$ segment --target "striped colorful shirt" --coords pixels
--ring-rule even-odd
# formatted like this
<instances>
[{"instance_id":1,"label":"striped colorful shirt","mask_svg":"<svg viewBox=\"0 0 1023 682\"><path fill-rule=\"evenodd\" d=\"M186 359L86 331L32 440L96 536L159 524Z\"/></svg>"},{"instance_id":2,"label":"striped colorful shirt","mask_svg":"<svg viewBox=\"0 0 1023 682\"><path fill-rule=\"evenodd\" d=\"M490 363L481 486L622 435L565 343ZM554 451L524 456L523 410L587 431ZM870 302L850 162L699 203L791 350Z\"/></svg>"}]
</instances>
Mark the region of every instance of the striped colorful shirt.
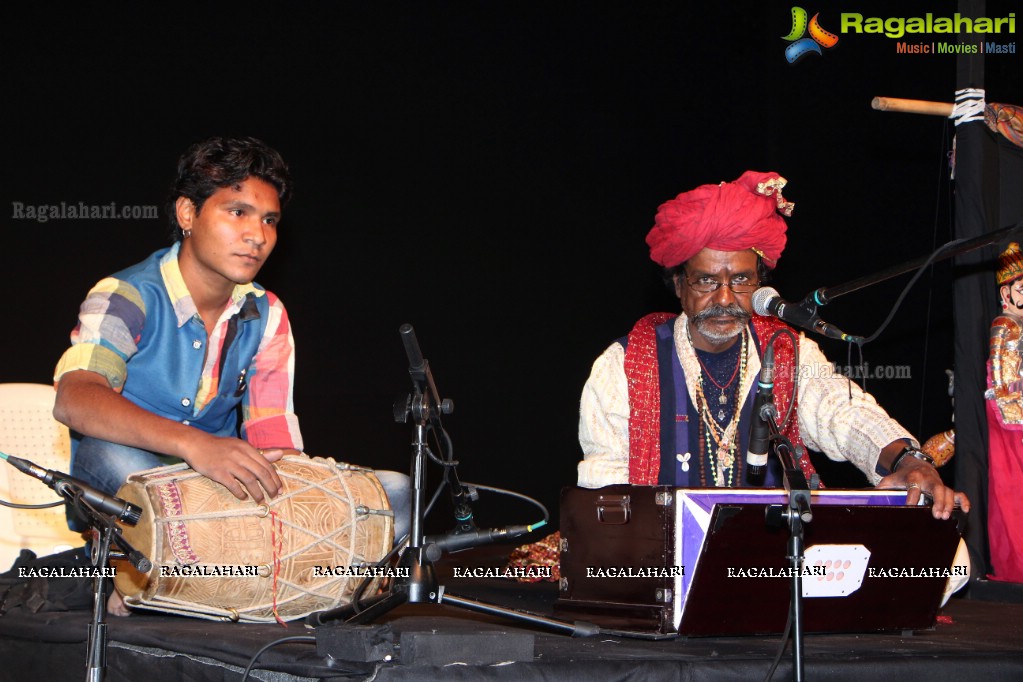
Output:
<instances>
[{"instance_id":1,"label":"striped colorful shirt","mask_svg":"<svg viewBox=\"0 0 1023 682\"><path fill-rule=\"evenodd\" d=\"M99 282L89 293L81 306L78 323L71 334L72 345L62 356L55 371L55 383L68 371L89 370L104 376L113 388L147 409L213 433L231 420L222 419L225 410L241 409L241 437L259 448L281 447L302 450L303 443L293 404L294 342L285 306L275 295L253 283L236 286L209 339L182 275L177 260L179 244L151 255L147 261ZM248 357L237 357L245 352L235 340L240 324L259 322L266 318L255 352ZM142 366L155 366L158 371L148 370L144 382L131 372L135 358L139 373ZM230 368L230 376L223 376L222 367ZM156 405L173 405L173 411Z\"/></svg>"}]
</instances>

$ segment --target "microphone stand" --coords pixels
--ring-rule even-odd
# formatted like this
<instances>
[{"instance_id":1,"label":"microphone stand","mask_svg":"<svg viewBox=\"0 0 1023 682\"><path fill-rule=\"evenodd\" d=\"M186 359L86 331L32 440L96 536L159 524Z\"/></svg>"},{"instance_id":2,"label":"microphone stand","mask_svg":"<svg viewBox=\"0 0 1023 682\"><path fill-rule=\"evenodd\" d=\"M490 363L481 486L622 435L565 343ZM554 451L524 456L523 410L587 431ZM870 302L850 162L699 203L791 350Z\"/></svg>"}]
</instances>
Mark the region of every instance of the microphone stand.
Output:
<instances>
[{"instance_id":1,"label":"microphone stand","mask_svg":"<svg viewBox=\"0 0 1023 682\"><path fill-rule=\"evenodd\" d=\"M105 620L107 599L106 572L110 558L127 559L139 572L146 573L152 569L152 562L124 538L117 524L119 518L130 525L136 525L142 510L118 498L102 496L96 503L102 508L110 504L120 510L118 514L101 512L88 499L89 494L95 495L96 491L86 489L76 480L56 472L46 470L20 458L3 455L6 460L21 472L45 483L62 497L70 507L74 508L97 534L98 544L93 544L91 557L93 572L93 611L88 633L86 682L101 682L105 678L106 668L107 625ZM112 553L113 546L118 550Z\"/></svg>"},{"instance_id":2,"label":"microphone stand","mask_svg":"<svg viewBox=\"0 0 1023 682\"><path fill-rule=\"evenodd\" d=\"M920 268L929 263L937 262L996 243L1023 231L1023 222L966 240L955 240L948 242L937 249L931 255L917 258L847 282L836 286L818 288L804 298L804 303L823 306L838 297Z\"/></svg>"},{"instance_id":3,"label":"microphone stand","mask_svg":"<svg viewBox=\"0 0 1023 682\"><path fill-rule=\"evenodd\" d=\"M389 593L372 600L367 608L357 611L354 604L312 614L305 619L309 625L321 625L332 619L343 619L346 624L362 624L370 622L404 603L430 603L451 605L473 611L510 618L559 633L575 636L592 636L601 632L596 625L580 621L570 623L463 598L448 593L438 582L434 562L440 558L442 550L435 544L424 542L424 502L428 448L425 437L428 424L440 429L440 414L450 414L453 410L452 401L440 399L428 362L423 358L411 324L403 324L400 330L410 362L409 372L413 382L413 393L406 398L404 410L395 406L395 419L404 422L411 418L414 424L414 435L412 443L410 541L398 561L398 567L408 569L392 579ZM456 475L454 482L460 486Z\"/></svg>"},{"instance_id":4,"label":"microphone stand","mask_svg":"<svg viewBox=\"0 0 1023 682\"><path fill-rule=\"evenodd\" d=\"M152 569L151 561L124 539L113 515L104 514L95 509L79 492L73 484L54 487L86 520L98 534L98 543L92 546L92 564L95 572L93 578L93 607L88 639L86 682L103 682L106 672L107 625L105 620L107 600L106 578L104 574L111 557L128 559L141 572L147 572ZM113 546L120 551L111 553Z\"/></svg>"},{"instance_id":5,"label":"microphone stand","mask_svg":"<svg viewBox=\"0 0 1023 682\"><path fill-rule=\"evenodd\" d=\"M797 457L794 446L788 438L781 434L777 422L778 412L772 400L761 409L761 415L768 424L771 434L771 447L779 457L784 470L783 481L788 497L788 505L769 505L766 510L767 526L777 527L784 521L788 523L789 535L787 555L792 570L790 604L790 617L792 625L793 653L793 680L800 682L804 679L803 650L803 637L804 631L802 593L802 572L804 560L804 524L812 521L810 488L804 475L797 463Z\"/></svg>"}]
</instances>

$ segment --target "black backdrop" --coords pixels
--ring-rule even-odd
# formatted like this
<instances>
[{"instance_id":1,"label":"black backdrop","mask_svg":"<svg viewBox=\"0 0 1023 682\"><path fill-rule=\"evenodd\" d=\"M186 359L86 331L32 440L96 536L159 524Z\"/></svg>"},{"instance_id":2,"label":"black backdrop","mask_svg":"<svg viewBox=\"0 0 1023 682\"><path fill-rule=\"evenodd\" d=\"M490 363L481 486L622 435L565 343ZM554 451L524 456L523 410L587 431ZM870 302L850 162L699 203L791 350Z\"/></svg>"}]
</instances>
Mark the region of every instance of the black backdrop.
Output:
<instances>
[{"instance_id":1,"label":"black backdrop","mask_svg":"<svg viewBox=\"0 0 1023 682\"><path fill-rule=\"evenodd\" d=\"M442 394L457 406L446 422L464 478L537 497L556 513L558 490L575 481L577 397L595 356L645 312L678 309L648 259L643 239L659 203L699 184L733 179L747 169L776 170L791 180L785 195L796 203L787 249L773 284L789 299L919 256L951 237L948 167L952 125L943 119L872 111L871 97L886 96L952 101L955 85L955 56L896 54L896 39L842 33L838 46L790 66L782 56L791 24L790 3L534 3L503 2L339 3L328 8L267 2L149 8L99 6L21 10L5 31L6 170L0 205L8 207L1 253L6 317L0 381L49 382L85 291L98 279L166 244L164 220L54 220L43 223L16 217L15 204L162 205L179 154L192 142L213 134L256 135L280 149L292 166L297 191L282 224L278 248L258 279L288 305L298 346L296 400L308 453L407 471L411 428L393 422L391 405L410 385L398 327L412 322ZM881 404L922 438L952 425L945 370L951 366L951 270L941 264L914 289L891 328L865 351L871 365L909 365L912 378L868 381ZM906 277L836 300L825 316L848 332L867 335L882 322ZM954 2L824 2L806 8L835 33L843 10L876 16L952 15ZM989 101L1020 102L1017 55L990 55L986 73ZM476 504L481 523L532 522L535 511L489 497ZM988 1L987 16L1006 16L1013 6ZM844 348L822 341L832 359L845 363ZM840 467L835 480L857 481Z\"/></svg>"}]
</instances>

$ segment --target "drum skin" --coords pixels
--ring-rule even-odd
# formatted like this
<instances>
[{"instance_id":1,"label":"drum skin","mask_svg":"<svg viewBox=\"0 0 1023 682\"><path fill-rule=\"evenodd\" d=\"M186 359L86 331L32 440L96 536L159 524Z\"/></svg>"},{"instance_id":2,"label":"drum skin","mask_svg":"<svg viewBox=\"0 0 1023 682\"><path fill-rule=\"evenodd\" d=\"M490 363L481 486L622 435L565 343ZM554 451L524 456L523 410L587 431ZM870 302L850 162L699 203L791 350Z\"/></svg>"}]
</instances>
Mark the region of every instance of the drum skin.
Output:
<instances>
[{"instance_id":1,"label":"drum skin","mask_svg":"<svg viewBox=\"0 0 1023 682\"><path fill-rule=\"evenodd\" d=\"M127 605L204 618L257 622L298 619L316 611L345 606L363 578L354 575L360 567L373 565L392 549L393 520L384 491L372 471L324 458L288 455L274 465L283 483L280 493L267 504L238 500L224 487L182 464L132 474L118 492L119 497L144 509L138 525L122 528L124 538L154 563L151 571L141 574L125 561L117 562L114 583Z\"/></svg>"}]
</instances>

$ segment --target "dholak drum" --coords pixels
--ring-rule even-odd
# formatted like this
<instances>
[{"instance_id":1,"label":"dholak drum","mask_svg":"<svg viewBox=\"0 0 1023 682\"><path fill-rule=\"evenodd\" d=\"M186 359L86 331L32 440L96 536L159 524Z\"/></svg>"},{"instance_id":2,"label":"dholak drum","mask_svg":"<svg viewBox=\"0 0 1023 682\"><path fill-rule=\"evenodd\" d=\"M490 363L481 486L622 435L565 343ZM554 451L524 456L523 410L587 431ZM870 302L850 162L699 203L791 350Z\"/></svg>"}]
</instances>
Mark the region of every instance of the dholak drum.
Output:
<instances>
[{"instance_id":1,"label":"dholak drum","mask_svg":"<svg viewBox=\"0 0 1023 682\"><path fill-rule=\"evenodd\" d=\"M140 573L123 560L116 565L115 585L128 605L203 618L258 622L294 619L347 604L369 568L391 551L394 521L383 489L372 471L322 458L290 454L275 464L283 485L279 495L263 505L237 499L224 487L182 464L132 474L118 492L119 497L144 509L139 525L122 529L124 537L154 563L149 573Z\"/></svg>"}]
</instances>

